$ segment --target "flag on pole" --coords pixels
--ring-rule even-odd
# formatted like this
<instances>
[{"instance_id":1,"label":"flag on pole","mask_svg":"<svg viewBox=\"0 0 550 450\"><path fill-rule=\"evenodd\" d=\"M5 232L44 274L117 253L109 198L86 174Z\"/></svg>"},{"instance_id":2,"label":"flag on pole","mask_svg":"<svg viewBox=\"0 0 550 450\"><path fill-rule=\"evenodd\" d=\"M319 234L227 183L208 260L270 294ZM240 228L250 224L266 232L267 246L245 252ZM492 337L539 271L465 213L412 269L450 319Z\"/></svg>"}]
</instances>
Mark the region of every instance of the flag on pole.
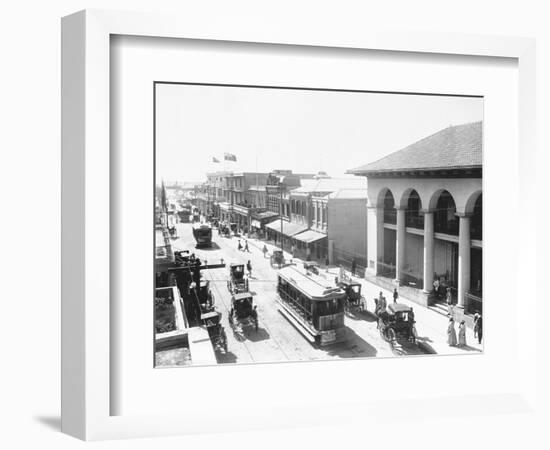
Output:
<instances>
[{"instance_id":1,"label":"flag on pole","mask_svg":"<svg viewBox=\"0 0 550 450\"><path fill-rule=\"evenodd\" d=\"M236 162L237 160L236 155L229 153L224 153L224 160L232 161Z\"/></svg>"},{"instance_id":2,"label":"flag on pole","mask_svg":"<svg viewBox=\"0 0 550 450\"><path fill-rule=\"evenodd\" d=\"M220 162L216 157L212 157L212 162L215 163L220 163Z\"/></svg>"}]
</instances>

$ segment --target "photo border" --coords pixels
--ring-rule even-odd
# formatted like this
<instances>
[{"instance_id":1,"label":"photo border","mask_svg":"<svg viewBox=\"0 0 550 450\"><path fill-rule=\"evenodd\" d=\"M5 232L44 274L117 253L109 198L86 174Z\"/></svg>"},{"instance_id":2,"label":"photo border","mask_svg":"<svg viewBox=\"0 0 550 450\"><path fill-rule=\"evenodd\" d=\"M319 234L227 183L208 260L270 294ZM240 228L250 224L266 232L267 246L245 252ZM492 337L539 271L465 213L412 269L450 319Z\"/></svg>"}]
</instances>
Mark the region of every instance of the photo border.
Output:
<instances>
[{"instance_id":1,"label":"photo border","mask_svg":"<svg viewBox=\"0 0 550 450\"><path fill-rule=\"evenodd\" d=\"M110 100L109 81L109 44L111 35L147 36L255 43L265 43L349 49L363 49L438 54L508 57L518 59L519 87L519 142L521 158L518 165L522 220L519 232L523 241L515 249L518 260L536 260L536 235L529 228L536 220L536 199L531 195L532 173L536 172L535 39L435 33L408 33L379 31L368 31L355 34L353 30L333 32L313 33L305 27L298 30L261 27L257 23L246 26L243 21L238 28L229 23L213 27L194 17L155 13L151 14L88 10L62 18L62 339L62 431L82 439L99 439L183 434L180 418L176 416L109 416L110 385L109 372L110 353L109 334L101 331L109 329L110 216L109 113ZM536 379L536 329L533 325L530 312L536 308L536 296L525 296L518 311L521 370L520 391L513 393L505 393L494 401L505 402L514 393L512 405L535 407L537 390ZM519 265L519 279L531 279L533 266ZM359 405L363 414L372 409L371 405Z\"/></svg>"}]
</instances>

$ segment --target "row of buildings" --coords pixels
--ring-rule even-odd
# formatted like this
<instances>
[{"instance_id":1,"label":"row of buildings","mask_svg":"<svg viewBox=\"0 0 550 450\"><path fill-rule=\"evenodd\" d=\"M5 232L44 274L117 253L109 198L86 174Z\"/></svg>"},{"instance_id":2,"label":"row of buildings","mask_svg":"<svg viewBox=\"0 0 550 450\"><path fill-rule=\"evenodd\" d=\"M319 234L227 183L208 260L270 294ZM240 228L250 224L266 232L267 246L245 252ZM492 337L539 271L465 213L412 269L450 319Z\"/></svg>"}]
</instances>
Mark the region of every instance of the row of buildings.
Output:
<instances>
[{"instance_id":1,"label":"row of buildings","mask_svg":"<svg viewBox=\"0 0 550 450\"><path fill-rule=\"evenodd\" d=\"M222 221L233 223L241 230L275 242L298 257L336 264L350 265L354 259L357 266L365 266L367 259L365 232L367 218L365 212L367 197L367 180L349 176L345 178L332 178L323 173L313 174L297 174L289 170L274 170L269 173L251 173L215 172L207 175L207 182L197 187L196 204L204 213L218 217Z\"/></svg>"},{"instance_id":2,"label":"row of buildings","mask_svg":"<svg viewBox=\"0 0 550 450\"><path fill-rule=\"evenodd\" d=\"M434 299L434 287L444 294L449 286L456 304L467 312L482 311L482 122L476 122L457 126L451 126L376 161L347 171L356 178L337 179L321 174L294 174L290 171L275 170L270 173L242 173L218 172L209 174L207 182L200 186L197 199L200 208L241 227L282 243L286 249L293 249L297 255L349 266L354 259L358 268L365 268L365 276L378 284L399 285L408 290L408 296L424 305Z\"/></svg>"}]
</instances>

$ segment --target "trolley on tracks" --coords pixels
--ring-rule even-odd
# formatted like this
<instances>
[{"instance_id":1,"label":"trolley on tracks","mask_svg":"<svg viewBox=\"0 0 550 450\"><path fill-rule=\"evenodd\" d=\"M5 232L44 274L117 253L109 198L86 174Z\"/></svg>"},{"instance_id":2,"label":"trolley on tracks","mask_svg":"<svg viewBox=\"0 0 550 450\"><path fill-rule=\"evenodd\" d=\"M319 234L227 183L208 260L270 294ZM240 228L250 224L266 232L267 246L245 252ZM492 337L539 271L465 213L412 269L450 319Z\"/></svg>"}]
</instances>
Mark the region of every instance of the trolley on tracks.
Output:
<instances>
[{"instance_id":1,"label":"trolley on tracks","mask_svg":"<svg viewBox=\"0 0 550 450\"><path fill-rule=\"evenodd\" d=\"M292 267L287 267L279 270L277 288L278 296L277 300L280 312L312 343L323 346L346 341L347 337L344 321L345 312L346 294L341 288L335 287L322 277L309 272L304 272Z\"/></svg>"},{"instance_id":2,"label":"trolley on tracks","mask_svg":"<svg viewBox=\"0 0 550 450\"><path fill-rule=\"evenodd\" d=\"M193 224L193 235L196 241L196 247L208 247L212 246L212 227L208 224Z\"/></svg>"}]
</instances>

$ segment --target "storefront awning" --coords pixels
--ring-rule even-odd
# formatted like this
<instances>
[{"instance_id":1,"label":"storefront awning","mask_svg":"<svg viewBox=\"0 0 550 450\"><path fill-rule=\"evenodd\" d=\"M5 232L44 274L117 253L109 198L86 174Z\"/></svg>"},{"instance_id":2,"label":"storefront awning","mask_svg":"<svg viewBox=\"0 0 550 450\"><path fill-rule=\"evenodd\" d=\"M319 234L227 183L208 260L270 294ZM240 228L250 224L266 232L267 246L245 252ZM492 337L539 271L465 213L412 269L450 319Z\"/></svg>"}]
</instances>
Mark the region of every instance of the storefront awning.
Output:
<instances>
[{"instance_id":1,"label":"storefront awning","mask_svg":"<svg viewBox=\"0 0 550 450\"><path fill-rule=\"evenodd\" d=\"M301 224L298 224L286 221L283 221L283 234L289 237L291 237L308 229L307 227ZM275 221L268 223L266 227L277 232L281 232L281 220L275 220Z\"/></svg>"},{"instance_id":2,"label":"storefront awning","mask_svg":"<svg viewBox=\"0 0 550 450\"><path fill-rule=\"evenodd\" d=\"M327 237L327 235L312 230L308 230L294 236L295 239L305 243L311 243L322 239Z\"/></svg>"}]
</instances>

